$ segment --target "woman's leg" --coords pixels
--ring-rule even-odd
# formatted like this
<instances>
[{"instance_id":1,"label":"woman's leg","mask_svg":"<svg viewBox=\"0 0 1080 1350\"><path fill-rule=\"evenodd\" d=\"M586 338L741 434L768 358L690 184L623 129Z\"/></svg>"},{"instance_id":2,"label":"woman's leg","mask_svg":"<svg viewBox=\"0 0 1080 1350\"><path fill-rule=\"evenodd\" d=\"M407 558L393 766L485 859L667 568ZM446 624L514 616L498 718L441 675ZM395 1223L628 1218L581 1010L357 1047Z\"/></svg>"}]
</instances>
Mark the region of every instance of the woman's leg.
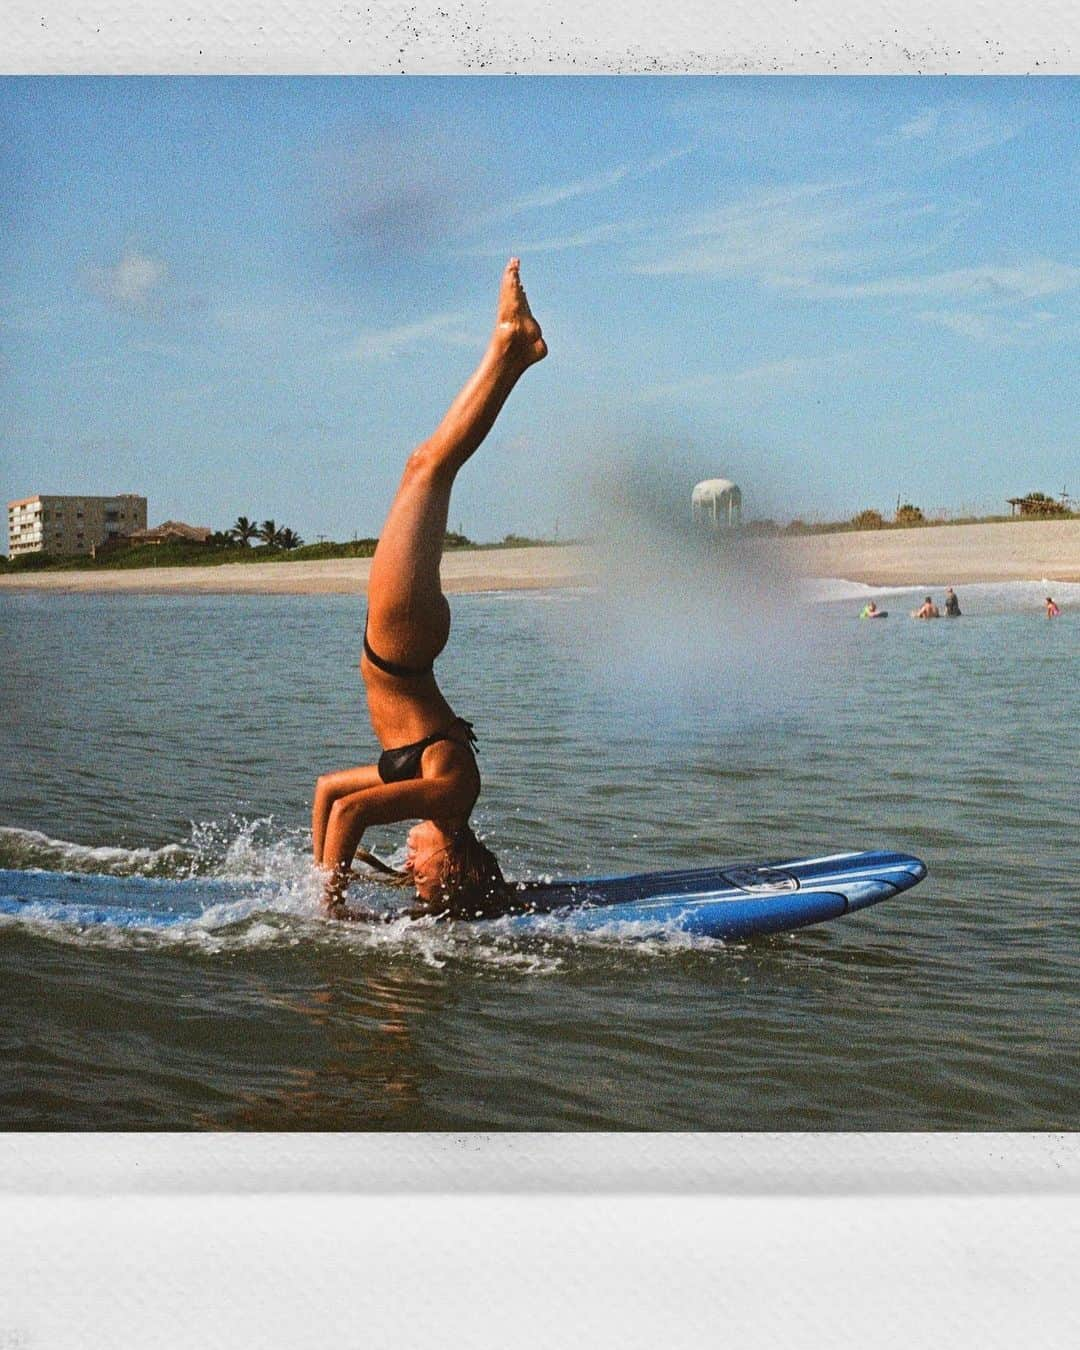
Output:
<instances>
[{"instance_id":1,"label":"woman's leg","mask_svg":"<svg viewBox=\"0 0 1080 1350\"><path fill-rule=\"evenodd\" d=\"M317 781L313 798L312 821L312 833L314 860L317 865L322 865L325 838L330 815L334 802L342 797L377 785L382 782L375 764L324 774Z\"/></svg>"},{"instance_id":2,"label":"woman's leg","mask_svg":"<svg viewBox=\"0 0 1080 1350\"><path fill-rule=\"evenodd\" d=\"M547 349L520 282L517 259L510 259L501 281L495 330L479 366L452 403L436 431L410 457L378 543L371 567L368 595L368 638L373 649L387 660L417 667L431 663L445 644L449 629L449 610L440 588L439 571L451 492L457 472L485 438L522 372L546 355Z\"/></svg>"}]
</instances>

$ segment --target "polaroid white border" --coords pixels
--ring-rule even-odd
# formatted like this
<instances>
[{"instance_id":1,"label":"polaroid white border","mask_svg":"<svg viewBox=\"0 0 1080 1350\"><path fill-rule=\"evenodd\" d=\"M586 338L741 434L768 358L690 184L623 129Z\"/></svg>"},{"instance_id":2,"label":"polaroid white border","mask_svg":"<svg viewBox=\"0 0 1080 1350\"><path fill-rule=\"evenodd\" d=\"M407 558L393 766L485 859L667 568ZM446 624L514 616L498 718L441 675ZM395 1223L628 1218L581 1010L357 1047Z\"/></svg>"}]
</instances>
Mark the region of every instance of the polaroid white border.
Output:
<instances>
[{"instance_id":1,"label":"polaroid white border","mask_svg":"<svg viewBox=\"0 0 1080 1350\"><path fill-rule=\"evenodd\" d=\"M598 1345L684 1347L737 1338L740 1346L905 1347L947 1339L956 1346L1071 1345L1076 1322L1067 1304L1080 1254L1077 1135L834 1135L72 1135L0 1135L0 1350L93 1346L264 1346L402 1344L412 1347ZM562 0L415 0L413 4L195 0L183 7L154 0L7 0L2 64L5 74L601 74L1070 74L1075 71L1080 14L1072 4L971 6L966 0L911 0L896 8L871 0L761 0L755 5L692 0L664 13L649 0L603 0L588 7Z\"/></svg>"},{"instance_id":2,"label":"polaroid white border","mask_svg":"<svg viewBox=\"0 0 1080 1350\"><path fill-rule=\"evenodd\" d=\"M0 1134L0 1195L47 1196L287 1195L320 1193L333 1196L589 1194L847 1197L880 1195L1033 1196L1080 1196L1080 1135L1065 1133L730 1133L702 1132L248 1133L82 1133Z\"/></svg>"}]
</instances>

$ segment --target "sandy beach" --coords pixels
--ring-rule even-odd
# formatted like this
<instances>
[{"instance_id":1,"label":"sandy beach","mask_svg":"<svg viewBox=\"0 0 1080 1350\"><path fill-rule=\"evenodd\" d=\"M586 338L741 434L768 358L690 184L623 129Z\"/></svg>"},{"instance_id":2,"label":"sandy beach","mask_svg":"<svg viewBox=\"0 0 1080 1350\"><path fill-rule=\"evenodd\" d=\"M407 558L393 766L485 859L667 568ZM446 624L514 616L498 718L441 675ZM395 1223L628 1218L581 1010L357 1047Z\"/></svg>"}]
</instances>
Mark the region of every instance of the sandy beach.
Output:
<instances>
[{"instance_id":1,"label":"sandy beach","mask_svg":"<svg viewBox=\"0 0 1080 1350\"><path fill-rule=\"evenodd\" d=\"M1002 523L886 531L853 532L752 541L749 547L783 557L794 570L808 577L843 578L872 585L940 585L992 581L1041 580L1080 581L1080 520L1044 522ZM0 588L76 592L319 594L361 594L366 591L371 559L336 560L188 567L74 571L0 576ZM588 584L595 574L595 558L588 545L456 551L443 557L442 580L447 593L561 588Z\"/></svg>"},{"instance_id":2,"label":"sandy beach","mask_svg":"<svg viewBox=\"0 0 1080 1350\"><path fill-rule=\"evenodd\" d=\"M795 567L806 576L843 578L872 585L941 585L1012 581L1080 581L1080 520L1016 522L828 534L781 541Z\"/></svg>"}]
</instances>

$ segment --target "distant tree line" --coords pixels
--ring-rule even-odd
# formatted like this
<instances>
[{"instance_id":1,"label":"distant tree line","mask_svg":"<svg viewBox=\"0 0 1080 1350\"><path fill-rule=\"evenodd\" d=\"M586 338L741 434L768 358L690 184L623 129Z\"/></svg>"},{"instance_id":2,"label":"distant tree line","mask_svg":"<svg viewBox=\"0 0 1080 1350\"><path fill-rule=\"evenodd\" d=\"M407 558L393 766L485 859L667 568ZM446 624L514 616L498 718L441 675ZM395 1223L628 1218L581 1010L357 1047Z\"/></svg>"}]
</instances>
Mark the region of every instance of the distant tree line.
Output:
<instances>
[{"instance_id":1,"label":"distant tree line","mask_svg":"<svg viewBox=\"0 0 1080 1350\"><path fill-rule=\"evenodd\" d=\"M1057 500L1041 492L1030 492L1024 498L1010 499L1010 505L1015 504L1021 517L1048 518L1069 518L1074 514L1064 501ZM848 523L850 528L858 530L871 530L888 528L890 524L879 511L869 508L857 513ZM892 525L900 527L916 526L927 523L922 509L910 502L898 506ZM791 522L794 526L803 522Z\"/></svg>"},{"instance_id":2,"label":"distant tree line","mask_svg":"<svg viewBox=\"0 0 1080 1350\"><path fill-rule=\"evenodd\" d=\"M755 536L802 535L832 533L846 531L888 530L908 527L1006 522L1017 517L1005 515L974 517L958 517L929 521L921 508L912 502L899 504L892 519L887 519L883 513L873 508L863 509L847 520L812 523L797 517L784 525L772 519L745 520L740 528L743 534ZM1020 518L1027 519L1075 518L1079 513L1072 509L1066 500L1056 500L1043 493L1033 492L1022 498L1010 499L1010 504L1018 508Z\"/></svg>"},{"instance_id":3,"label":"distant tree line","mask_svg":"<svg viewBox=\"0 0 1080 1350\"><path fill-rule=\"evenodd\" d=\"M101 552L93 558L82 555L63 557L43 552L28 553L11 560L0 554L0 572L19 571L90 569L128 569L146 566L204 566L240 562L273 564L287 557L293 560L371 558L379 540L374 537L356 537L344 542L325 540L307 546L293 529L278 526L272 519L259 523L240 515L230 529L213 532L205 541L194 539L174 539ZM552 541L508 533L500 543L477 544L461 531L448 531L444 535L444 547L449 549L528 547L546 544ZM251 549L253 540L265 544L265 548Z\"/></svg>"},{"instance_id":4,"label":"distant tree line","mask_svg":"<svg viewBox=\"0 0 1080 1350\"><path fill-rule=\"evenodd\" d=\"M278 527L273 519L264 520L260 525L241 514L229 531L225 532L223 537L226 541L239 543L243 547L249 547L252 539L257 539L269 547L290 550L302 547L303 539L289 527Z\"/></svg>"}]
</instances>

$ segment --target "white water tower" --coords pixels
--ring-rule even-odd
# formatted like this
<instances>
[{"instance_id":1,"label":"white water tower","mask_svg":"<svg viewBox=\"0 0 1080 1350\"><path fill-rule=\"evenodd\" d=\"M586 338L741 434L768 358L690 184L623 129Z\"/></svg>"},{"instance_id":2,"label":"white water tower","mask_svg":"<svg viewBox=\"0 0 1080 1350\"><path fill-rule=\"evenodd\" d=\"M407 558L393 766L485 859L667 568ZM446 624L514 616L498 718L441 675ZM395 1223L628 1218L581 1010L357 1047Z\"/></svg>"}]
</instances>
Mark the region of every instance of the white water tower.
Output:
<instances>
[{"instance_id":1,"label":"white water tower","mask_svg":"<svg viewBox=\"0 0 1080 1350\"><path fill-rule=\"evenodd\" d=\"M741 492L738 486L729 480L721 478L700 481L694 488L692 494L692 517L695 523L705 524L714 530L738 526L741 522Z\"/></svg>"}]
</instances>

